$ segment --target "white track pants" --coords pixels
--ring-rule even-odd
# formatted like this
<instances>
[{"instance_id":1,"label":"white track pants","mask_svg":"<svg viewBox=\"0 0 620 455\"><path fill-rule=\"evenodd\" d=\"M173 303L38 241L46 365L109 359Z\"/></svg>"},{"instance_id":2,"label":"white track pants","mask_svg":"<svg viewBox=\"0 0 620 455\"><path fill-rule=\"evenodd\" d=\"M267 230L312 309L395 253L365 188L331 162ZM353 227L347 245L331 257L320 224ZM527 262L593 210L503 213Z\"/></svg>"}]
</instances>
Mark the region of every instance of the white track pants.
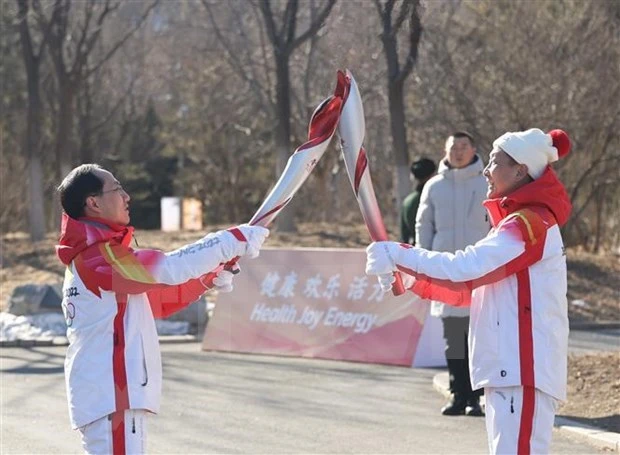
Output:
<instances>
[{"instance_id":1,"label":"white track pants","mask_svg":"<svg viewBox=\"0 0 620 455\"><path fill-rule=\"evenodd\" d=\"M535 388L517 386L519 387L485 388L486 411L486 422L489 450L492 455L516 454L520 455L545 454L549 453L557 401L549 395Z\"/></svg>"},{"instance_id":2,"label":"white track pants","mask_svg":"<svg viewBox=\"0 0 620 455\"><path fill-rule=\"evenodd\" d=\"M84 426L79 429L82 437L82 446L87 454L99 455L110 454L116 455L135 454L144 454L146 450L147 418L147 411L139 409L137 410L130 409L122 412L118 412L102 418Z\"/></svg>"}]
</instances>

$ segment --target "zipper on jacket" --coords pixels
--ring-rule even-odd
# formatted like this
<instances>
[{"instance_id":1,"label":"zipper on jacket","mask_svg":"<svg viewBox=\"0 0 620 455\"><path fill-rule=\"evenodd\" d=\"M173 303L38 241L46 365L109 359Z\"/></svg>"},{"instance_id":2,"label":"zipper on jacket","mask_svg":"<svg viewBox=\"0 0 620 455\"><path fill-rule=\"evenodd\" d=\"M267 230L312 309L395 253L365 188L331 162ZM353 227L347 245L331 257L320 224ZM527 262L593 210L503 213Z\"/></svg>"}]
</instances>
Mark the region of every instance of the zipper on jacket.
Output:
<instances>
[{"instance_id":1,"label":"zipper on jacket","mask_svg":"<svg viewBox=\"0 0 620 455\"><path fill-rule=\"evenodd\" d=\"M148 372L147 368L146 357L143 338L141 336L141 344L143 359L142 358L143 364L144 380L141 384L141 386L146 386L148 383Z\"/></svg>"},{"instance_id":2,"label":"zipper on jacket","mask_svg":"<svg viewBox=\"0 0 620 455\"><path fill-rule=\"evenodd\" d=\"M496 325L499 331L500 323L500 313L498 309L496 307L495 311Z\"/></svg>"},{"instance_id":3,"label":"zipper on jacket","mask_svg":"<svg viewBox=\"0 0 620 455\"><path fill-rule=\"evenodd\" d=\"M146 363L146 359L143 358L143 362L144 378L144 382L140 384L142 385L140 386L146 386L148 383L148 373Z\"/></svg>"},{"instance_id":4,"label":"zipper on jacket","mask_svg":"<svg viewBox=\"0 0 620 455\"><path fill-rule=\"evenodd\" d=\"M135 434L136 432L135 420L135 416L132 416L132 433Z\"/></svg>"},{"instance_id":5,"label":"zipper on jacket","mask_svg":"<svg viewBox=\"0 0 620 455\"><path fill-rule=\"evenodd\" d=\"M476 191L474 190L471 196L469 205L467 213L467 217L468 219L471 214L471 210L472 212L474 202L476 197Z\"/></svg>"},{"instance_id":6,"label":"zipper on jacket","mask_svg":"<svg viewBox=\"0 0 620 455\"><path fill-rule=\"evenodd\" d=\"M511 414L514 414L514 405L513 407L514 402L514 398L515 397L511 396L510 406L510 410Z\"/></svg>"}]
</instances>

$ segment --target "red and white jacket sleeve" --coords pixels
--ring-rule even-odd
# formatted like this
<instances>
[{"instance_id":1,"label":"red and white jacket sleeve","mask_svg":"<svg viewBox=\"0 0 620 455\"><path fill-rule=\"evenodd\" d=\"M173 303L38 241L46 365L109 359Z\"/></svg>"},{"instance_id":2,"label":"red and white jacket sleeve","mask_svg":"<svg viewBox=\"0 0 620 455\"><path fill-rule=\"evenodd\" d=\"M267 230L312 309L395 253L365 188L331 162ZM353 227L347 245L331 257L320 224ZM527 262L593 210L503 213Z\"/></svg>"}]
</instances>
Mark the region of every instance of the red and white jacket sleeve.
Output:
<instances>
[{"instance_id":1,"label":"red and white jacket sleeve","mask_svg":"<svg viewBox=\"0 0 620 455\"><path fill-rule=\"evenodd\" d=\"M206 291L203 280L209 272L216 271L220 265L241 254L245 247L241 239L231 230L210 234L196 242L166 254L156 250L134 250L121 243L107 242L95 244L76 256L74 263L77 270L88 289L100 296L100 290L126 294L136 294L147 293L155 317L164 317L179 310L196 299Z\"/></svg>"},{"instance_id":2,"label":"red and white jacket sleeve","mask_svg":"<svg viewBox=\"0 0 620 455\"><path fill-rule=\"evenodd\" d=\"M499 281L533 264L541 259L548 225L538 215L531 213L527 215L520 213L509 217L486 237L475 244L455 253L434 252L417 248L408 248L405 244L399 252L396 264L399 271L415 276L416 280L410 290L426 299L438 300L454 306L468 306L471 302L471 291L477 287Z\"/></svg>"},{"instance_id":3,"label":"red and white jacket sleeve","mask_svg":"<svg viewBox=\"0 0 620 455\"><path fill-rule=\"evenodd\" d=\"M221 264L243 254L245 250L245 241L241 233L236 229L231 229L210 234L194 243L186 245L172 252L153 255L152 249L150 253L137 252L136 255L140 262L144 263L152 274L155 281L159 283L171 285L183 283L190 279L199 277L206 273L214 270Z\"/></svg>"}]
</instances>

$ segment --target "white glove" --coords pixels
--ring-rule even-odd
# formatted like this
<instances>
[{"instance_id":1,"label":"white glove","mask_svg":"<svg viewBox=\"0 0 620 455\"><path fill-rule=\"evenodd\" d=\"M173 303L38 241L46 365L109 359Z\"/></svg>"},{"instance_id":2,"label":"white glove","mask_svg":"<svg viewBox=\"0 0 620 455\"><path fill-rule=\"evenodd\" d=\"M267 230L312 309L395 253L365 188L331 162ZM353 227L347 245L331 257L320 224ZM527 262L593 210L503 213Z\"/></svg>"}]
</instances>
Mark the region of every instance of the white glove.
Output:
<instances>
[{"instance_id":1,"label":"white glove","mask_svg":"<svg viewBox=\"0 0 620 455\"><path fill-rule=\"evenodd\" d=\"M393 282L394 284L395 278L394 273L390 273L386 274L378 275L378 279L381 289L383 293L387 293L391 291L392 287Z\"/></svg>"},{"instance_id":2,"label":"white glove","mask_svg":"<svg viewBox=\"0 0 620 455\"><path fill-rule=\"evenodd\" d=\"M226 270L221 270L213 280L214 289L221 293L225 293L233 291L233 278L235 274L233 272ZM237 268L238 271L238 265Z\"/></svg>"},{"instance_id":3,"label":"white glove","mask_svg":"<svg viewBox=\"0 0 620 455\"><path fill-rule=\"evenodd\" d=\"M252 226L245 224L230 229L226 232L234 237L235 243L233 247L233 253L229 260L237 256L247 256L251 258L255 258L259 256L259 252L262 245L269 234L269 230L260 226ZM236 229L241 232L246 241L243 241L237 238L233 232Z\"/></svg>"},{"instance_id":4,"label":"white glove","mask_svg":"<svg viewBox=\"0 0 620 455\"><path fill-rule=\"evenodd\" d=\"M394 273L389 273L385 274L382 274L377 277L383 293L390 292L394 283L396 279ZM401 276L404 287L407 290L413 286L415 282L415 278L409 274L401 272L396 272Z\"/></svg>"},{"instance_id":5,"label":"white glove","mask_svg":"<svg viewBox=\"0 0 620 455\"><path fill-rule=\"evenodd\" d=\"M415 283L415 277L406 273L402 272L399 274L401 275L404 287L407 290L411 288Z\"/></svg>"},{"instance_id":6,"label":"white glove","mask_svg":"<svg viewBox=\"0 0 620 455\"><path fill-rule=\"evenodd\" d=\"M396 263L402 247L396 242L383 241L379 242L374 242L369 245L366 250L367 255L366 274L371 275L386 275L397 270ZM387 285L387 278L384 278L384 281Z\"/></svg>"},{"instance_id":7,"label":"white glove","mask_svg":"<svg viewBox=\"0 0 620 455\"><path fill-rule=\"evenodd\" d=\"M395 280L395 277L393 272L397 270L396 264L403 248L398 242L381 241L370 244L366 251L367 255L366 274L371 275L377 275L379 283L383 292L386 293L390 291ZM413 285L413 277L407 274L401 273L406 290Z\"/></svg>"}]
</instances>

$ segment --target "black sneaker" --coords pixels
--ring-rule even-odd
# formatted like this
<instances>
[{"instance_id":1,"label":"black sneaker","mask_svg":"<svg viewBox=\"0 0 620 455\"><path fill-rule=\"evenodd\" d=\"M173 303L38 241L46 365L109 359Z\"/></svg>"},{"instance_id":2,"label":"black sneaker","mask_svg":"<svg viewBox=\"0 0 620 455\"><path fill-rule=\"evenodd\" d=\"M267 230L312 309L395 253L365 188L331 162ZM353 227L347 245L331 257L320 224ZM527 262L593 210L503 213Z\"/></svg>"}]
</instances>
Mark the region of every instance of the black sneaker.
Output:
<instances>
[{"instance_id":1,"label":"black sneaker","mask_svg":"<svg viewBox=\"0 0 620 455\"><path fill-rule=\"evenodd\" d=\"M471 399L467 401L467 405L465 408L465 414L468 416L473 416L477 417L484 416L484 413L480 405L478 397Z\"/></svg>"},{"instance_id":2,"label":"black sneaker","mask_svg":"<svg viewBox=\"0 0 620 455\"><path fill-rule=\"evenodd\" d=\"M441 409L441 414L449 416L461 415L465 414L467 404L466 400L459 398L452 397L448 403Z\"/></svg>"}]
</instances>

